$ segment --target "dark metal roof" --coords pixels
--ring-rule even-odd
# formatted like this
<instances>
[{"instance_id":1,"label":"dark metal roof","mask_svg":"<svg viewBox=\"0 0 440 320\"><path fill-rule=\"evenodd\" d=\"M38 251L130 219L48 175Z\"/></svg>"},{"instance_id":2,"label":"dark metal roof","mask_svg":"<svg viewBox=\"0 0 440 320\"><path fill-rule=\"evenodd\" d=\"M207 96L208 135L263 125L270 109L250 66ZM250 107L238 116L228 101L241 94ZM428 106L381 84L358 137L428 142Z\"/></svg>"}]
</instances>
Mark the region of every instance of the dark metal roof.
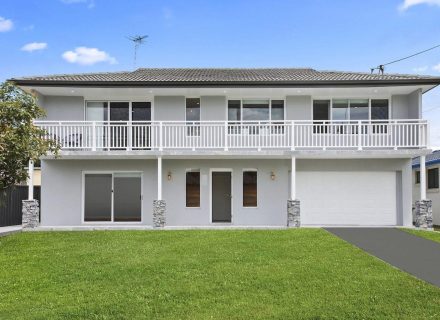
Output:
<instances>
[{"instance_id":1,"label":"dark metal roof","mask_svg":"<svg viewBox=\"0 0 440 320\"><path fill-rule=\"evenodd\" d=\"M407 84L430 84L435 85L440 84L440 77L396 74L377 74L350 72L320 71L308 68L149 68L151 69L141 68L134 71L53 75L17 78L9 79L19 85L40 86L38 85L55 86L82 85L99 86L209 86L259 85L280 86L285 85L289 86L314 85L373 85L382 84L386 85Z\"/></svg>"},{"instance_id":2,"label":"dark metal roof","mask_svg":"<svg viewBox=\"0 0 440 320\"><path fill-rule=\"evenodd\" d=\"M440 150L438 150L428 155L426 155L426 159L425 164L427 166L435 164L440 163ZM412 162L412 166L413 168L417 168L420 167L420 157L415 157L417 158L413 158Z\"/></svg>"}]
</instances>

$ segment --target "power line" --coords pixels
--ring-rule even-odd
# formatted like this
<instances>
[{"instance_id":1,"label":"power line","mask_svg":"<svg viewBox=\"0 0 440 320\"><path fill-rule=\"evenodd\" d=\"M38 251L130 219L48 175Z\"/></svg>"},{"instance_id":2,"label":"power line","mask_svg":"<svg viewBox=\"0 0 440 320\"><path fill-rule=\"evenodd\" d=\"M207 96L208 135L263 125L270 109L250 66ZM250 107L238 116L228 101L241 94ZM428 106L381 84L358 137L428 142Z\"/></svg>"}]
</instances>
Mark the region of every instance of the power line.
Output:
<instances>
[{"instance_id":1,"label":"power line","mask_svg":"<svg viewBox=\"0 0 440 320\"><path fill-rule=\"evenodd\" d=\"M375 72L374 71L374 70L378 70L379 72L383 74L385 69L385 66L399 62L413 57L429 51L437 48L440 47L440 43L439 45L437 45L419 52L413 54L387 63L383 64L380 65L374 68L371 68L371 73Z\"/></svg>"},{"instance_id":2,"label":"power line","mask_svg":"<svg viewBox=\"0 0 440 320\"><path fill-rule=\"evenodd\" d=\"M423 111L423 113L424 113L435 110L440 108L440 106L436 106L438 107L434 107Z\"/></svg>"}]
</instances>

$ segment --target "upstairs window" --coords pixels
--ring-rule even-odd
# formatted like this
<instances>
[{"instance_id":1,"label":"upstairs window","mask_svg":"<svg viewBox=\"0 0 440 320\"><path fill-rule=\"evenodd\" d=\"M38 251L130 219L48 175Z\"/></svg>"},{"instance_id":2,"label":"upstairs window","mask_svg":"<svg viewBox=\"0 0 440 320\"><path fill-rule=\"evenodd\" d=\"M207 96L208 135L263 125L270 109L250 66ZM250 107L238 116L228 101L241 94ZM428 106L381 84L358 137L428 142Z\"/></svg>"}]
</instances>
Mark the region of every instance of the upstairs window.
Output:
<instances>
[{"instance_id":1,"label":"upstairs window","mask_svg":"<svg viewBox=\"0 0 440 320\"><path fill-rule=\"evenodd\" d=\"M438 189L439 187L439 170L438 168L434 168L432 169L428 169L428 189Z\"/></svg>"},{"instance_id":2,"label":"upstairs window","mask_svg":"<svg viewBox=\"0 0 440 320\"><path fill-rule=\"evenodd\" d=\"M198 122L200 121L200 98L187 98L186 101L186 115L187 131L187 135L192 136L199 136L200 134L200 126Z\"/></svg>"},{"instance_id":3,"label":"upstairs window","mask_svg":"<svg viewBox=\"0 0 440 320\"><path fill-rule=\"evenodd\" d=\"M327 127L324 122L330 120L330 100L314 100L313 103L313 119L315 126L314 124L313 131L315 133L326 133L328 132Z\"/></svg>"},{"instance_id":4,"label":"upstairs window","mask_svg":"<svg viewBox=\"0 0 440 320\"><path fill-rule=\"evenodd\" d=\"M388 120L389 118L389 103L388 99L372 99L371 102L371 119L374 120Z\"/></svg>"},{"instance_id":5,"label":"upstairs window","mask_svg":"<svg viewBox=\"0 0 440 320\"><path fill-rule=\"evenodd\" d=\"M269 99L263 99L261 100L254 99L250 100L242 100L242 120L247 121L265 121L269 120Z\"/></svg>"}]
</instances>

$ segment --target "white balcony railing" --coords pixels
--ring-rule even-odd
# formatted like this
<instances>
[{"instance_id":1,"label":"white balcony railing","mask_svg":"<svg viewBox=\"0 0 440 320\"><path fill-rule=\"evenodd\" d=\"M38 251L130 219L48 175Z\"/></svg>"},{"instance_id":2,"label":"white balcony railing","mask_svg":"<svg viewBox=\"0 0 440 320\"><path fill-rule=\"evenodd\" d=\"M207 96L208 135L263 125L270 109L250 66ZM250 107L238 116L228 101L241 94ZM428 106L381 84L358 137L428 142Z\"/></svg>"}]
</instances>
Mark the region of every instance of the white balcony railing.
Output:
<instances>
[{"instance_id":1,"label":"white balcony railing","mask_svg":"<svg viewBox=\"0 0 440 320\"><path fill-rule=\"evenodd\" d=\"M194 122L172 121L156 122L94 121L34 121L35 125L45 129L46 137L51 138L59 142L62 150L104 151L111 150L171 150L182 149L197 150L216 149L220 150L241 149L257 150L268 149L283 149L287 150L306 149L389 149L426 148L428 144L428 124L426 120L388 120L362 121L302 121L244 122L208 121Z\"/></svg>"}]
</instances>

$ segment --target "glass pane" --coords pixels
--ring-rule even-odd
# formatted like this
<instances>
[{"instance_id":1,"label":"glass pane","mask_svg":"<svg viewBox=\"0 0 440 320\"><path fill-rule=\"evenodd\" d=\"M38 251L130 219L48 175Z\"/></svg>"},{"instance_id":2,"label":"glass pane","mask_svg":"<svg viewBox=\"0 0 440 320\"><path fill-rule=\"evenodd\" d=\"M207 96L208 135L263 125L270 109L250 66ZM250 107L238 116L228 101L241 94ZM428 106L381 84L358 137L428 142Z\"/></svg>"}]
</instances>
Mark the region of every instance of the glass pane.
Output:
<instances>
[{"instance_id":1,"label":"glass pane","mask_svg":"<svg viewBox=\"0 0 440 320\"><path fill-rule=\"evenodd\" d=\"M313 119L314 121L319 120L329 120L329 118L330 100L314 100L313 103Z\"/></svg>"},{"instance_id":2,"label":"glass pane","mask_svg":"<svg viewBox=\"0 0 440 320\"><path fill-rule=\"evenodd\" d=\"M228 100L228 120L231 121L240 121L241 117L240 116L240 104L241 104L240 100Z\"/></svg>"},{"instance_id":3,"label":"glass pane","mask_svg":"<svg viewBox=\"0 0 440 320\"><path fill-rule=\"evenodd\" d=\"M385 120L389 119L389 116L388 99L375 99L371 100L371 119L374 120Z\"/></svg>"},{"instance_id":4,"label":"glass pane","mask_svg":"<svg viewBox=\"0 0 440 320\"><path fill-rule=\"evenodd\" d=\"M129 119L129 102L110 102L110 120L113 121L128 121Z\"/></svg>"},{"instance_id":5,"label":"glass pane","mask_svg":"<svg viewBox=\"0 0 440 320\"><path fill-rule=\"evenodd\" d=\"M86 120L91 121L106 121L107 119L107 102L87 102L86 107Z\"/></svg>"},{"instance_id":6,"label":"glass pane","mask_svg":"<svg viewBox=\"0 0 440 320\"><path fill-rule=\"evenodd\" d=\"M200 121L200 99L198 98L189 98L187 99L186 100L186 120L189 121Z\"/></svg>"},{"instance_id":7,"label":"glass pane","mask_svg":"<svg viewBox=\"0 0 440 320\"><path fill-rule=\"evenodd\" d=\"M151 121L151 103L149 102L132 102L132 121Z\"/></svg>"},{"instance_id":8,"label":"glass pane","mask_svg":"<svg viewBox=\"0 0 440 320\"><path fill-rule=\"evenodd\" d=\"M257 172L255 171L246 171L244 172L243 173L243 206L246 207L257 207Z\"/></svg>"},{"instance_id":9,"label":"glass pane","mask_svg":"<svg viewBox=\"0 0 440 320\"><path fill-rule=\"evenodd\" d=\"M266 100L243 100L243 114L242 116L244 121L248 120L265 121L269 120L269 100L265 99Z\"/></svg>"},{"instance_id":10,"label":"glass pane","mask_svg":"<svg viewBox=\"0 0 440 320\"><path fill-rule=\"evenodd\" d=\"M200 172L192 171L190 172L186 172L186 207L200 207Z\"/></svg>"},{"instance_id":11,"label":"glass pane","mask_svg":"<svg viewBox=\"0 0 440 320\"><path fill-rule=\"evenodd\" d=\"M271 103L271 120L284 120L284 101L282 100L272 100Z\"/></svg>"},{"instance_id":12,"label":"glass pane","mask_svg":"<svg viewBox=\"0 0 440 320\"><path fill-rule=\"evenodd\" d=\"M114 173L114 222L141 222L141 178L139 173Z\"/></svg>"},{"instance_id":13,"label":"glass pane","mask_svg":"<svg viewBox=\"0 0 440 320\"><path fill-rule=\"evenodd\" d=\"M111 174L85 174L84 207L84 221L111 221L112 176Z\"/></svg>"},{"instance_id":14,"label":"glass pane","mask_svg":"<svg viewBox=\"0 0 440 320\"><path fill-rule=\"evenodd\" d=\"M354 100L350 100L350 119L353 120L368 120L369 118L369 114L368 99L358 99Z\"/></svg>"},{"instance_id":15,"label":"glass pane","mask_svg":"<svg viewBox=\"0 0 440 320\"><path fill-rule=\"evenodd\" d=\"M332 116L332 120L348 120L349 118L348 100L333 100Z\"/></svg>"}]
</instances>

